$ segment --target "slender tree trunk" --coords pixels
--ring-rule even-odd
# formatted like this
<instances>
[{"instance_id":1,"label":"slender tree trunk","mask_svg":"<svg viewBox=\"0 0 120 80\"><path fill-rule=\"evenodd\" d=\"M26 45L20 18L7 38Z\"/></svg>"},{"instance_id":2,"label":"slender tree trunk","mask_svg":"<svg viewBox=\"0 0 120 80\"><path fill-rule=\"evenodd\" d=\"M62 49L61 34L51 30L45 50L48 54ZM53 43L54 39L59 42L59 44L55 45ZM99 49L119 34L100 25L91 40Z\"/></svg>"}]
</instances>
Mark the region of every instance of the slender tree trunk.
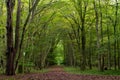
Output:
<instances>
[{"instance_id":1,"label":"slender tree trunk","mask_svg":"<svg viewBox=\"0 0 120 80\"><path fill-rule=\"evenodd\" d=\"M106 27L107 25L107 41L108 39L107 43L108 42L107 44L108 48L107 46L108 56L108 69L111 69L112 64L110 63L112 62L111 59L111 53L110 40L110 35L109 26L109 22L107 20L106 24L107 22ZM106 3L106 16L108 16L108 7Z\"/></svg>"},{"instance_id":2,"label":"slender tree trunk","mask_svg":"<svg viewBox=\"0 0 120 80\"><path fill-rule=\"evenodd\" d=\"M66 48L67 45L65 40L64 42L64 46L63 44L64 48L64 64L67 65L69 64L67 64L68 60L67 57L68 59L67 55L68 51L67 53L67 46Z\"/></svg>"},{"instance_id":3,"label":"slender tree trunk","mask_svg":"<svg viewBox=\"0 0 120 80\"><path fill-rule=\"evenodd\" d=\"M71 43L69 41L67 44L68 51L68 55L69 63L68 61L69 66L73 66L74 64L73 65L74 60L73 53L74 55L73 51L73 47Z\"/></svg>"},{"instance_id":4,"label":"slender tree trunk","mask_svg":"<svg viewBox=\"0 0 120 80\"><path fill-rule=\"evenodd\" d=\"M100 40L99 27L98 28L99 24L99 18L98 11L96 5L96 0L94 0L93 5L94 3L94 8L95 12L96 22L95 27L96 25L96 30L97 42L97 48L98 52L97 50L98 54L98 59L99 63L98 61L98 67L100 71L102 71L101 68L101 62L102 64L101 59L101 54L99 53L100 45Z\"/></svg>"},{"instance_id":5,"label":"slender tree trunk","mask_svg":"<svg viewBox=\"0 0 120 80\"><path fill-rule=\"evenodd\" d=\"M100 12L99 10L100 16L100 23L101 35L101 46L103 46L103 15L101 5L101 0L99 0L99 4Z\"/></svg>"},{"instance_id":6,"label":"slender tree trunk","mask_svg":"<svg viewBox=\"0 0 120 80\"><path fill-rule=\"evenodd\" d=\"M120 51L118 54L118 68L120 71Z\"/></svg>"},{"instance_id":7,"label":"slender tree trunk","mask_svg":"<svg viewBox=\"0 0 120 80\"><path fill-rule=\"evenodd\" d=\"M99 0L99 6L100 12L99 10L100 16L100 22L101 34L101 47L103 47L103 19L102 21L103 17L101 5L101 0ZM101 56L101 71L104 71L104 53L102 51Z\"/></svg>"},{"instance_id":8,"label":"slender tree trunk","mask_svg":"<svg viewBox=\"0 0 120 80\"><path fill-rule=\"evenodd\" d=\"M6 65L6 74L9 75L14 75L15 73L14 65L15 55L13 43L13 15L12 17L13 13L13 10L15 2L14 0L6 0L7 14L7 27L6 25L7 32L6 37L7 35L7 47L6 54L7 58L6 62L7 60Z\"/></svg>"},{"instance_id":9,"label":"slender tree trunk","mask_svg":"<svg viewBox=\"0 0 120 80\"><path fill-rule=\"evenodd\" d=\"M82 7L80 10L81 14L80 13L81 25L81 35L82 49L82 57L81 70L85 70L86 68L86 37L85 28L85 24L86 12L88 4L88 2L84 2L83 0L84 4L84 8L82 11ZM81 6L83 6L82 4L82 0L80 3Z\"/></svg>"},{"instance_id":10,"label":"slender tree trunk","mask_svg":"<svg viewBox=\"0 0 120 80\"><path fill-rule=\"evenodd\" d=\"M19 45L19 33L20 21L21 8L21 0L16 1L19 2L16 4L18 4L17 8L17 12L16 23L15 36L15 58L17 53L18 53ZM15 71L17 69L18 59L15 65Z\"/></svg>"},{"instance_id":11,"label":"slender tree trunk","mask_svg":"<svg viewBox=\"0 0 120 80\"><path fill-rule=\"evenodd\" d=\"M117 67L117 57L116 53L117 51L116 52L117 48L116 50L117 46L117 39L116 35L117 31L116 28L117 30L117 23L118 11L118 2L119 1L115 0L116 1L115 12L115 23L113 23L114 31L114 67L116 71Z\"/></svg>"},{"instance_id":12,"label":"slender tree trunk","mask_svg":"<svg viewBox=\"0 0 120 80\"><path fill-rule=\"evenodd\" d=\"M101 55L101 61L102 59L101 63L102 61L101 67L101 71L104 71L104 54Z\"/></svg>"},{"instance_id":13,"label":"slender tree trunk","mask_svg":"<svg viewBox=\"0 0 120 80\"><path fill-rule=\"evenodd\" d=\"M26 28L31 16L32 12L32 10L33 12L35 8L36 10L36 7L38 4L40 0L36 0L34 3L34 5L32 5L32 7L30 9L24 24L23 27L21 36L21 40L18 42L20 42L19 45L19 49L18 56L16 62L16 68L17 68L19 60L20 59L22 54L21 55L22 51L22 46L24 41L25 31L26 33ZM29 4L29 6L30 6L30 5Z\"/></svg>"},{"instance_id":14,"label":"slender tree trunk","mask_svg":"<svg viewBox=\"0 0 120 80\"><path fill-rule=\"evenodd\" d=\"M116 52L116 27L114 25L114 65L115 71L117 69L117 65Z\"/></svg>"},{"instance_id":15,"label":"slender tree trunk","mask_svg":"<svg viewBox=\"0 0 120 80\"><path fill-rule=\"evenodd\" d=\"M118 55L117 59L118 61L117 60L118 65L118 69L120 69L120 52L119 41L117 39L117 51Z\"/></svg>"},{"instance_id":16,"label":"slender tree trunk","mask_svg":"<svg viewBox=\"0 0 120 80\"><path fill-rule=\"evenodd\" d=\"M89 69L92 69L92 34L90 29L89 36L89 40L90 38L89 43L89 54L88 59Z\"/></svg>"},{"instance_id":17,"label":"slender tree trunk","mask_svg":"<svg viewBox=\"0 0 120 80\"><path fill-rule=\"evenodd\" d=\"M112 65L111 62L111 53L110 42L110 38L109 31L109 27L107 23L107 33L108 45L108 67L110 70Z\"/></svg>"},{"instance_id":18,"label":"slender tree trunk","mask_svg":"<svg viewBox=\"0 0 120 80\"><path fill-rule=\"evenodd\" d=\"M86 40L85 33L85 29L83 25L82 27L82 31L81 29L82 33L81 32L82 39L81 37L82 43L82 59L81 70L85 70L86 68L86 55L85 48Z\"/></svg>"}]
</instances>

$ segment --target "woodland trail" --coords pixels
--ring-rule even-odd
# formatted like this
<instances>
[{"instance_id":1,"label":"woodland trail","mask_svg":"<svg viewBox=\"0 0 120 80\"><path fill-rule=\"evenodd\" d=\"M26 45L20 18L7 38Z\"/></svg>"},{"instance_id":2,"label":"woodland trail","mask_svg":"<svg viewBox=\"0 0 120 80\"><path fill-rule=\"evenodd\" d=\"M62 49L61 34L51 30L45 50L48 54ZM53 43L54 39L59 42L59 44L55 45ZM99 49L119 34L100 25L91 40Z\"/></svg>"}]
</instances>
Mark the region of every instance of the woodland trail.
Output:
<instances>
[{"instance_id":1,"label":"woodland trail","mask_svg":"<svg viewBox=\"0 0 120 80\"><path fill-rule=\"evenodd\" d=\"M102 75L104 76L90 75L83 75L71 74L64 71L62 67L54 67L50 68L50 71L45 73L33 73L29 74L21 75L12 76L13 79L11 80L120 80L120 76L106 76ZM0 76L0 80L9 80L10 77L6 76Z\"/></svg>"}]
</instances>

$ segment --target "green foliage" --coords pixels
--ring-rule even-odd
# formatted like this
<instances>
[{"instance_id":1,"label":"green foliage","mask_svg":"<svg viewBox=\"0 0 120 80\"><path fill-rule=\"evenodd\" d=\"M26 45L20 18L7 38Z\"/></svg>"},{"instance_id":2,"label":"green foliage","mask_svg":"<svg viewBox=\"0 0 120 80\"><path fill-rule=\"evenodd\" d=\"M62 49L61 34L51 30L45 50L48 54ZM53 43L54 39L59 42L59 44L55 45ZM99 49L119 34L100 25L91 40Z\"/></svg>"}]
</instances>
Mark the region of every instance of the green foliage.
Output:
<instances>
[{"instance_id":1,"label":"green foliage","mask_svg":"<svg viewBox=\"0 0 120 80\"><path fill-rule=\"evenodd\" d=\"M120 75L120 70L115 71L117 70L105 70L104 72L98 71L99 70L95 68L91 70L89 70L81 71L79 67L65 67L64 70L70 73L75 74L81 74L85 75L83 74L94 75Z\"/></svg>"},{"instance_id":2,"label":"green foliage","mask_svg":"<svg viewBox=\"0 0 120 80\"><path fill-rule=\"evenodd\" d=\"M55 47L56 48L52 51L54 52L49 53L47 59L46 63L47 62L49 62L49 65L61 65L59 64L63 63L64 57L63 52L63 48L61 40Z\"/></svg>"},{"instance_id":3,"label":"green foliage","mask_svg":"<svg viewBox=\"0 0 120 80\"><path fill-rule=\"evenodd\" d=\"M62 63L63 63L64 58L63 49L63 45L61 41L58 43L58 44L56 49L54 53L56 53L55 60L58 66L59 65Z\"/></svg>"}]
</instances>

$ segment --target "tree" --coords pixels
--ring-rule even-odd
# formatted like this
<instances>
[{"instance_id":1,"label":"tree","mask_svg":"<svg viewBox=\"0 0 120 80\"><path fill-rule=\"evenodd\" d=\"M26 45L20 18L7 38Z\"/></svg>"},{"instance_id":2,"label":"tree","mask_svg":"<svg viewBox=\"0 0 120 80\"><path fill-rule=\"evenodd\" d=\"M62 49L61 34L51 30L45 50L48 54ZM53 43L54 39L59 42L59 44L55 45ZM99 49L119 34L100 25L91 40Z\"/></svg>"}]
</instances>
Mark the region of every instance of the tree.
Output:
<instances>
[{"instance_id":1,"label":"tree","mask_svg":"<svg viewBox=\"0 0 120 80\"><path fill-rule=\"evenodd\" d=\"M6 0L7 14L7 24L6 22L7 26L6 25L7 33L7 47L6 54L7 58L6 62L7 60L6 69L6 74L9 75L14 75L15 74L14 65L15 55L13 43L14 43L13 40L13 11L15 3L15 0Z\"/></svg>"},{"instance_id":2,"label":"tree","mask_svg":"<svg viewBox=\"0 0 120 80\"><path fill-rule=\"evenodd\" d=\"M113 6L115 10L114 14L114 18L113 18L110 16L107 17L110 19L110 20L112 24L114 32L114 67L116 71L117 67L117 31L118 33L117 29L118 17L118 8L119 10L118 4L118 0L115 0L115 4ZM118 46L119 48L119 43ZM118 53L119 53L119 52L118 51Z\"/></svg>"},{"instance_id":3,"label":"tree","mask_svg":"<svg viewBox=\"0 0 120 80\"><path fill-rule=\"evenodd\" d=\"M7 14L7 24L6 22L7 26L6 25L7 32L7 36L6 34L7 38L7 47L6 54L7 58L6 62L7 60L6 67L6 74L9 75L14 75L15 73L15 69L17 68L17 64L19 59L19 56L18 58L16 62L16 66L14 65L15 63L14 64L16 56L16 55L18 52L18 47L19 49L19 55L21 54L21 49L22 45L25 32L27 24L29 21L29 19L33 10L35 9L40 0L36 0L34 4L30 9L30 11L24 24L22 35L20 43L20 46L19 43L19 33L20 19L21 4L21 0L16 1L18 2L17 12L16 23L15 39L15 45L14 47L14 42L13 31L14 33L13 28L13 13L15 2L15 0L6 0Z\"/></svg>"}]
</instances>

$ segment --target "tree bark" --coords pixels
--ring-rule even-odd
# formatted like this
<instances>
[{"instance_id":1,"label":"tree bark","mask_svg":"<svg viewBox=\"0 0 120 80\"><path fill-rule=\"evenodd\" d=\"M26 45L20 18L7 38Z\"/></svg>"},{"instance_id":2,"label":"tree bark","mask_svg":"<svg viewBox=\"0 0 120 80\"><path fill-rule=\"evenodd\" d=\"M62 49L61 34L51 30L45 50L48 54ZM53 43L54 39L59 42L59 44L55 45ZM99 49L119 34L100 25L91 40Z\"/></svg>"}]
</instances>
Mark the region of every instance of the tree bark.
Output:
<instances>
[{"instance_id":1,"label":"tree bark","mask_svg":"<svg viewBox=\"0 0 120 80\"><path fill-rule=\"evenodd\" d=\"M7 44L6 57L7 57L6 62L6 74L9 75L14 75L15 73L14 65L15 55L13 41L13 23L12 25L13 21L13 15L12 17L13 13L13 12L15 1L16 0L6 0L7 14L7 27L6 25L7 32L6 37L7 35Z\"/></svg>"},{"instance_id":2,"label":"tree bark","mask_svg":"<svg viewBox=\"0 0 120 80\"><path fill-rule=\"evenodd\" d=\"M118 55L117 59L118 69L120 69L120 52L119 48L120 50L119 41L117 39L117 51Z\"/></svg>"},{"instance_id":3,"label":"tree bark","mask_svg":"<svg viewBox=\"0 0 120 80\"><path fill-rule=\"evenodd\" d=\"M19 47L19 33L20 21L21 8L21 0L18 0L17 5L18 3L17 10L17 14L15 15L17 15L16 19L16 23L15 36L15 58L17 53L18 53ZM17 68L18 60L15 65L15 71Z\"/></svg>"},{"instance_id":4,"label":"tree bark","mask_svg":"<svg viewBox=\"0 0 120 80\"><path fill-rule=\"evenodd\" d=\"M107 44L108 48L107 46L108 54L108 69L111 69L112 64L110 63L112 62L111 59L111 53L110 40L110 33L109 24L108 20L106 21L107 25L106 23L107 29L107 37L108 43ZM108 16L108 5L106 3L106 16Z\"/></svg>"},{"instance_id":5,"label":"tree bark","mask_svg":"<svg viewBox=\"0 0 120 80\"><path fill-rule=\"evenodd\" d=\"M89 35L89 50L88 61L89 69L92 69L92 35L91 30L90 28Z\"/></svg>"},{"instance_id":6,"label":"tree bark","mask_svg":"<svg viewBox=\"0 0 120 80\"><path fill-rule=\"evenodd\" d=\"M101 61L101 55L99 51L100 47L100 40L99 27L99 18L98 11L96 5L96 0L94 0L93 3L95 12L96 22L95 27L96 25L96 30L97 42L97 47L98 59L98 68L101 72L102 71L101 66L102 62Z\"/></svg>"},{"instance_id":7,"label":"tree bark","mask_svg":"<svg viewBox=\"0 0 120 80\"><path fill-rule=\"evenodd\" d=\"M117 22L118 12L118 4L117 0L114 1L116 1L115 10L115 22L113 23L114 31L114 67L116 71L117 67L117 56L116 54L117 50L116 52L117 48L116 50L117 46L117 38L116 33L117 35L117 29L116 31L117 27L117 24L118 20Z\"/></svg>"},{"instance_id":8,"label":"tree bark","mask_svg":"<svg viewBox=\"0 0 120 80\"><path fill-rule=\"evenodd\" d=\"M100 19L99 22L100 20L99 24L100 22L101 34L101 47L103 47L103 22L102 18L103 20L103 15L101 5L101 0L99 0L99 6L100 12L99 10L100 15ZM101 71L104 71L104 54L102 50L101 57L102 60L101 63L102 61L101 66Z\"/></svg>"},{"instance_id":9,"label":"tree bark","mask_svg":"<svg viewBox=\"0 0 120 80\"><path fill-rule=\"evenodd\" d=\"M81 70L85 70L86 68L86 39L85 26L86 10L87 10L88 2L83 1L84 5L84 7L81 0L80 5L83 6L83 10L81 6L80 10L81 14L79 14L81 22L81 35L82 49L82 59L81 66Z\"/></svg>"},{"instance_id":10,"label":"tree bark","mask_svg":"<svg viewBox=\"0 0 120 80\"><path fill-rule=\"evenodd\" d=\"M111 49L110 44L110 40L109 27L107 23L107 34L108 44L107 42L108 46L108 67L110 70L112 65L111 62Z\"/></svg>"}]
</instances>

